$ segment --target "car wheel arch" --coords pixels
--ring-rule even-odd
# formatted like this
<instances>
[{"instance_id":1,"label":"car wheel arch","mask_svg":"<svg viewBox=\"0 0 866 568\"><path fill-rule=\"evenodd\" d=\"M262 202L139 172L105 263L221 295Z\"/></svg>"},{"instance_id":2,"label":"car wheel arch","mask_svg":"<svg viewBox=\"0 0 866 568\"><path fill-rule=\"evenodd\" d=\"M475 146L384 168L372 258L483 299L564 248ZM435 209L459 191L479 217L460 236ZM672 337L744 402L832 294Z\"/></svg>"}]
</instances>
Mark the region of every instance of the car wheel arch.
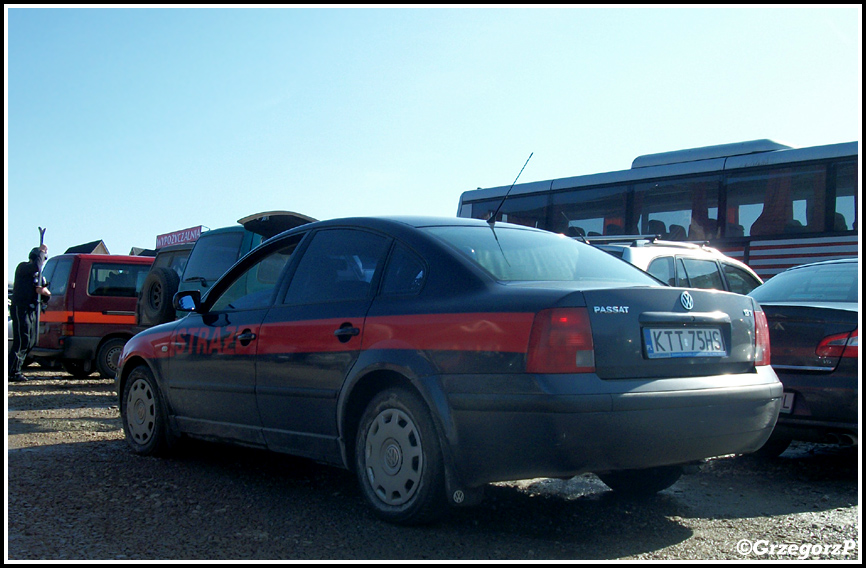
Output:
<instances>
[{"instance_id":1,"label":"car wheel arch","mask_svg":"<svg viewBox=\"0 0 866 568\"><path fill-rule=\"evenodd\" d=\"M116 385L118 398L118 408L121 408L123 403L122 399L126 384L132 372L137 368L141 366L147 367L153 375L157 387L158 395L167 415L170 430L175 431L174 424L174 413L171 405L166 395L161 375L149 359L136 355L131 357L125 361L119 372L119 377Z\"/></svg>"},{"instance_id":2,"label":"car wheel arch","mask_svg":"<svg viewBox=\"0 0 866 568\"><path fill-rule=\"evenodd\" d=\"M390 388L405 387L418 394L429 410L441 442L442 451L445 459L446 469L450 469L451 459L448 441L453 438L447 425L450 421L443 393L436 392L435 381L420 378L409 369L393 365L385 365L381 364L350 375L340 393L337 404L339 441L344 467L353 471L355 442L358 427L363 414L369 403L378 393Z\"/></svg>"}]
</instances>

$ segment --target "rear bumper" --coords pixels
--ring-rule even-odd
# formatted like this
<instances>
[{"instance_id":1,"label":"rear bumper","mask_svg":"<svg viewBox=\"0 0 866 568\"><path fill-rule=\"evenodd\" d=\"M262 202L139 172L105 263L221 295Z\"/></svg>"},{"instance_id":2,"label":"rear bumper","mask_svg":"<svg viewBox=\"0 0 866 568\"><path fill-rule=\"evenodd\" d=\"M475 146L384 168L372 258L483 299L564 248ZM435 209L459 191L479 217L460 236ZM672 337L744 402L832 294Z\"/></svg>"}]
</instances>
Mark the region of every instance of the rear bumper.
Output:
<instances>
[{"instance_id":1,"label":"rear bumper","mask_svg":"<svg viewBox=\"0 0 866 568\"><path fill-rule=\"evenodd\" d=\"M582 473L641 468L684 463L721 455L753 452L762 446L773 430L781 404L782 386L770 367L759 367L757 373L677 379L604 381L593 375L544 375L515 378L466 376L442 379L450 414L446 430L456 472L463 483L473 487L487 482L540 477L564 477Z\"/></svg>"},{"instance_id":2,"label":"rear bumper","mask_svg":"<svg viewBox=\"0 0 866 568\"><path fill-rule=\"evenodd\" d=\"M783 370L776 371L784 387L784 391L793 395L793 405L789 411L780 413L777 428L778 432L799 440L820 441L824 434L830 432L857 432L859 403L857 359L843 360L834 372L802 372Z\"/></svg>"},{"instance_id":3,"label":"rear bumper","mask_svg":"<svg viewBox=\"0 0 866 568\"><path fill-rule=\"evenodd\" d=\"M100 337L89 337L69 336L61 339L61 347L58 349L53 349L36 347L31 351L31 355L35 357L40 357L48 359L56 358L60 359L91 360L95 357L96 350L101 339Z\"/></svg>"}]
</instances>

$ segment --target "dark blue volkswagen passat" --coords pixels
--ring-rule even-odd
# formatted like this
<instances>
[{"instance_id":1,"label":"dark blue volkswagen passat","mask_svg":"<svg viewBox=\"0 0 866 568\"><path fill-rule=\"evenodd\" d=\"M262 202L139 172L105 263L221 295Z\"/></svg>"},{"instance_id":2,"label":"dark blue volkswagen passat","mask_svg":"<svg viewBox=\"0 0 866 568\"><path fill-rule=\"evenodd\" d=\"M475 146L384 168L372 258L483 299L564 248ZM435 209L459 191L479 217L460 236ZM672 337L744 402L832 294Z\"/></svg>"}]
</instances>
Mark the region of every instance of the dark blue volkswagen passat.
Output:
<instances>
[{"instance_id":1,"label":"dark blue volkswagen passat","mask_svg":"<svg viewBox=\"0 0 866 568\"><path fill-rule=\"evenodd\" d=\"M471 219L399 218L355 218L312 223L274 236L239 261L201 298L198 291L178 292L174 305L190 315L135 335L124 350L117 382L124 431L130 447L138 454L164 453L180 436L228 441L312 458L356 471L363 495L380 518L403 525L434 521L451 505L477 504L487 482L595 473L614 490L640 495L668 488L680 477L683 465L714 456L755 451L764 444L776 422L783 389L770 365L766 319L754 299L726 292L669 287L599 249L546 231Z\"/></svg>"},{"instance_id":2,"label":"dark blue volkswagen passat","mask_svg":"<svg viewBox=\"0 0 866 568\"><path fill-rule=\"evenodd\" d=\"M749 294L761 304L767 316L773 355L772 364L784 387L783 405L775 431L760 453L767 456L779 456L793 440L850 445L857 444L859 398L858 394L859 358L858 318L859 314L859 279L858 260L854 258L813 263L791 268L775 276Z\"/></svg>"}]
</instances>

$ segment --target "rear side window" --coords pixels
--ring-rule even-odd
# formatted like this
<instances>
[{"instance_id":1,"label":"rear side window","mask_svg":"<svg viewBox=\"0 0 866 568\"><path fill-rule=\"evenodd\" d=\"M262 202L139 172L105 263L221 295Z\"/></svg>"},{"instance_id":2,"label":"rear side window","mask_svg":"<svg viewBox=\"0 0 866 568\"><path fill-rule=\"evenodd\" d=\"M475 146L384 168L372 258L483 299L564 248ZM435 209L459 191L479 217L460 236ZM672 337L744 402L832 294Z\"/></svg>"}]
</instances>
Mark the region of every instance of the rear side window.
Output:
<instances>
[{"instance_id":1,"label":"rear side window","mask_svg":"<svg viewBox=\"0 0 866 568\"><path fill-rule=\"evenodd\" d=\"M46 263L43 270L43 279L48 283L48 287L52 294L59 296L65 294L73 261L71 258L62 258L58 259L49 259Z\"/></svg>"},{"instance_id":2,"label":"rear side window","mask_svg":"<svg viewBox=\"0 0 866 568\"><path fill-rule=\"evenodd\" d=\"M418 255L411 251L401 244L397 244L394 249L385 272L382 293L386 295L407 295L419 293L426 278L427 272L425 264Z\"/></svg>"},{"instance_id":3,"label":"rear side window","mask_svg":"<svg viewBox=\"0 0 866 568\"><path fill-rule=\"evenodd\" d=\"M659 286L658 282L639 269L599 249L564 236L546 232L505 227L452 227L431 227L424 230L438 237L500 281L576 281L605 285L610 283L638 285Z\"/></svg>"},{"instance_id":4,"label":"rear side window","mask_svg":"<svg viewBox=\"0 0 866 568\"><path fill-rule=\"evenodd\" d=\"M88 285L88 294L92 296L131 297L137 297L145 279L150 269L150 265L141 265L102 263L94 263L91 267Z\"/></svg>"},{"instance_id":5,"label":"rear side window","mask_svg":"<svg viewBox=\"0 0 866 568\"><path fill-rule=\"evenodd\" d=\"M370 296L373 276L387 249L388 241L385 237L368 232L348 229L331 229L317 232L303 255L295 272L285 298L286 304L302 304L357 300Z\"/></svg>"},{"instance_id":6,"label":"rear side window","mask_svg":"<svg viewBox=\"0 0 866 568\"><path fill-rule=\"evenodd\" d=\"M238 231L203 236L197 241L189 257L183 276L185 281L202 278L210 283L218 279L223 274L238 260L244 234Z\"/></svg>"}]
</instances>

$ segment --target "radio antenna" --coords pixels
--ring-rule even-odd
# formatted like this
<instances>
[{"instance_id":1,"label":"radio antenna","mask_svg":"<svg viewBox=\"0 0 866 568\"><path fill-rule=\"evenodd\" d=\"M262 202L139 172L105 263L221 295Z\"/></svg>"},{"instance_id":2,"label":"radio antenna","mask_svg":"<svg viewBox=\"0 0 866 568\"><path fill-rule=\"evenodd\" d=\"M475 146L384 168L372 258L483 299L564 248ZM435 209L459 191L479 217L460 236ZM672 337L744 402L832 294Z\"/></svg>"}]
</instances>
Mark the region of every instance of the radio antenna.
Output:
<instances>
[{"instance_id":1,"label":"radio antenna","mask_svg":"<svg viewBox=\"0 0 866 568\"><path fill-rule=\"evenodd\" d=\"M508 190L497 208L492 215L487 221L492 227L500 210L520 176L531 158L533 154L532 152L524 164L511 186Z\"/></svg>"}]
</instances>

